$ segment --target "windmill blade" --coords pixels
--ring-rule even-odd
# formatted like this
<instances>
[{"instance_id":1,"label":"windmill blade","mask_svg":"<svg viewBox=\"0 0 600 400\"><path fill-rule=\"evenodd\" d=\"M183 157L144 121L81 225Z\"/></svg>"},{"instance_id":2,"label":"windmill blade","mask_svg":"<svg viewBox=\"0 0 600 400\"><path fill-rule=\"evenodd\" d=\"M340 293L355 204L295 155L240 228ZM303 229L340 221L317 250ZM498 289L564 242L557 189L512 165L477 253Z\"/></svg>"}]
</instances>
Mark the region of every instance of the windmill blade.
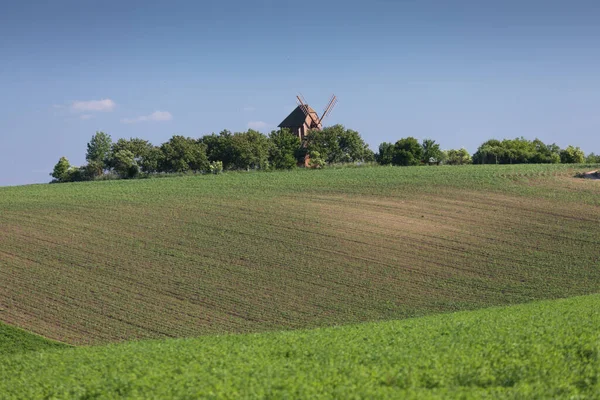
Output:
<instances>
[{"instance_id":1,"label":"windmill blade","mask_svg":"<svg viewBox=\"0 0 600 400\"><path fill-rule=\"evenodd\" d=\"M316 121L309 109L307 104L299 97L301 96L297 96L298 102L299 102L299 106L304 113L304 114L309 116L312 122L315 126L318 126L319 122L317 119Z\"/></svg>"},{"instance_id":2,"label":"windmill blade","mask_svg":"<svg viewBox=\"0 0 600 400\"><path fill-rule=\"evenodd\" d=\"M332 94L332 95L329 100L328 103L323 112L319 122L321 123L327 114L335 99L335 95Z\"/></svg>"},{"instance_id":3,"label":"windmill blade","mask_svg":"<svg viewBox=\"0 0 600 400\"><path fill-rule=\"evenodd\" d=\"M298 97L297 95L297 100L298 104L303 112L304 112L305 116L309 116L310 112L308 105L304 97L300 92Z\"/></svg>"},{"instance_id":4,"label":"windmill blade","mask_svg":"<svg viewBox=\"0 0 600 400\"><path fill-rule=\"evenodd\" d=\"M321 120L325 114L326 116L327 110L329 106L332 103L334 96L333 94L329 99L327 105L323 110L322 115L322 117Z\"/></svg>"},{"instance_id":5,"label":"windmill blade","mask_svg":"<svg viewBox=\"0 0 600 400\"><path fill-rule=\"evenodd\" d=\"M320 123L330 114L337 103L338 101L337 97L334 94L331 99L329 104L321 117L320 121L318 122Z\"/></svg>"},{"instance_id":6,"label":"windmill blade","mask_svg":"<svg viewBox=\"0 0 600 400\"><path fill-rule=\"evenodd\" d=\"M298 106L302 112L303 112L305 116L308 116L308 111L304 103L297 97L297 102Z\"/></svg>"},{"instance_id":7,"label":"windmill blade","mask_svg":"<svg viewBox=\"0 0 600 400\"><path fill-rule=\"evenodd\" d=\"M304 104L308 104L308 103L302 94L303 93L299 93L299 95L302 100L302 101Z\"/></svg>"}]
</instances>

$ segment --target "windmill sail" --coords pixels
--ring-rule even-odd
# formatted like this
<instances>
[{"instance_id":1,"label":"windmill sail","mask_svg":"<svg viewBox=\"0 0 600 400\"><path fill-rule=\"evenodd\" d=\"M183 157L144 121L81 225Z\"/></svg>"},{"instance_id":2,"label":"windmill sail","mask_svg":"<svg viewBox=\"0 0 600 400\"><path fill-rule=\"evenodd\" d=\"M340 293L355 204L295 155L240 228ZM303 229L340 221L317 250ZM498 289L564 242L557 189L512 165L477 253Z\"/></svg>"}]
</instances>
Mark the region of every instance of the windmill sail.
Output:
<instances>
[{"instance_id":1,"label":"windmill sail","mask_svg":"<svg viewBox=\"0 0 600 400\"><path fill-rule=\"evenodd\" d=\"M334 95L333 94L327 106L323 112L321 117L319 121L319 124L321 124L325 117L330 114L333 109L337 103L337 97Z\"/></svg>"}]
</instances>

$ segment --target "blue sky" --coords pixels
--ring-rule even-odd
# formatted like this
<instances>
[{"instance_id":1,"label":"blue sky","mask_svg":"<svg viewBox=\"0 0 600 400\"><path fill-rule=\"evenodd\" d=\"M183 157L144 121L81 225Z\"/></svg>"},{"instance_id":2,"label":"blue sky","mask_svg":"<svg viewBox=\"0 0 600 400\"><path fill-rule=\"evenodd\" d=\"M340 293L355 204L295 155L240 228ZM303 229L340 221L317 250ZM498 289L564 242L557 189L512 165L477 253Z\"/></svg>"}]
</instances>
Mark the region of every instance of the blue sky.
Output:
<instances>
[{"instance_id":1,"label":"blue sky","mask_svg":"<svg viewBox=\"0 0 600 400\"><path fill-rule=\"evenodd\" d=\"M67 0L4 2L0 14L0 186L50 181L48 174L60 156L67 156L73 165L83 165L87 141L99 129L115 138L141 137L159 145L175 133L195 137L225 129L240 131L252 126L268 133L294 108L296 94L301 92L312 106L321 111L332 92L340 99L326 124L340 123L359 131L374 151L382 141L395 141L403 137L434 138L445 148L465 147L472 152L486 139L523 137L579 146L586 152L600 153L600 50L600 2L596 1L375 0L367 1L72 1Z\"/></svg>"}]
</instances>

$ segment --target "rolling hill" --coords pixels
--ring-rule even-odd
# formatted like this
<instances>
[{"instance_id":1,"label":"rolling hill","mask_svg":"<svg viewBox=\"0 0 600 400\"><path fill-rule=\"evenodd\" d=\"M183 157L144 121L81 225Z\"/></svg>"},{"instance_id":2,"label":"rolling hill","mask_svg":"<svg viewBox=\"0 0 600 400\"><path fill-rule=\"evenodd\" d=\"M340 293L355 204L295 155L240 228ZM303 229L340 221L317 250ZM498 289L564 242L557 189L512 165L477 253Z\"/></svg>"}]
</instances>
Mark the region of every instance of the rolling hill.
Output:
<instances>
[{"instance_id":1,"label":"rolling hill","mask_svg":"<svg viewBox=\"0 0 600 400\"><path fill-rule=\"evenodd\" d=\"M403 320L308 330L239 335L208 336L192 339L164 339L99 346L49 350L0 356L0 397L9 399L34 398L401 398L596 398L600 389L600 295L582 297Z\"/></svg>"},{"instance_id":2,"label":"rolling hill","mask_svg":"<svg viewBox=\"0 0 600 400\"><path fill-rule=\"evenodd\" d=\"M600 287L600 182L573 178L583 166L546 165L494 166L332 169L269 173L228 173L223 175L0 188L0 321L70 344L103 344L117 341L308 328L394 319L596 293Z\"/></svg>"}]
</instances>

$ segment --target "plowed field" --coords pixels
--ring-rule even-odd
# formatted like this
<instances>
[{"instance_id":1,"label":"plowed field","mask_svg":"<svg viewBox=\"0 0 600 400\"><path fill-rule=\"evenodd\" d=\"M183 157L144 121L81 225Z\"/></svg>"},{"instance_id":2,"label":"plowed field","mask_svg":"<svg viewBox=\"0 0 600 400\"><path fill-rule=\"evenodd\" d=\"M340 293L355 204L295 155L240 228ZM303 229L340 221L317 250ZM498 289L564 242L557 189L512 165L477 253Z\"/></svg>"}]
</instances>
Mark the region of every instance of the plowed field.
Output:
<instances>
[{"instance_id":1,"label":"plowed field","mask_svg":"<svg viewBox=\"0 0 600 400\"><path fill-rule=\"evenodd\" d=\"M572 178L580 169L557 166L471 166L459 167L370 168L270 173L247 173L177 178L30 186L0 189L0 320L51 338L74 344L94 344L131 339L196 336L201 334L302 328L398 318L600 292L600 181Z\"/></svg>"}]
</instances>

